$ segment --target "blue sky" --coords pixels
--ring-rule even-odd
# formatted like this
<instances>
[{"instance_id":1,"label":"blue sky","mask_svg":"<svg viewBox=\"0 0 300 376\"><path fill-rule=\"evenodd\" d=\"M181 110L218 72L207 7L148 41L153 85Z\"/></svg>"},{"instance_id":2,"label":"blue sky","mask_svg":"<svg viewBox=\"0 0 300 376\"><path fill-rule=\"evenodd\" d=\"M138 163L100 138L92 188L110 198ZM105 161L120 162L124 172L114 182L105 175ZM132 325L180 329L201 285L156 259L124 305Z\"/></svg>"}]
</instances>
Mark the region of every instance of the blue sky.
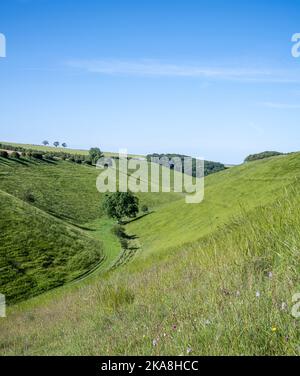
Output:
<instances>
[{"instance_id":1,"label":"blue sky","mask_svg":"<svg viewBox=\"0 0 300 376\"><path fill-rule=\"evenodd\" d=\"M239 163L250 153L266 150L295 151L300 149L300 60L291 57L292 35L300 30L300 0L261 0L257 1L229 0L147 0L0 0L0 30L7 38L7 59L0 58L0 140L40 144L43 139L65 141L71 147L87 148L98 145L104 150L116 151L120 148L127 148L130 153L176 152L229 163Z\"/></svg>"}]
</instances>

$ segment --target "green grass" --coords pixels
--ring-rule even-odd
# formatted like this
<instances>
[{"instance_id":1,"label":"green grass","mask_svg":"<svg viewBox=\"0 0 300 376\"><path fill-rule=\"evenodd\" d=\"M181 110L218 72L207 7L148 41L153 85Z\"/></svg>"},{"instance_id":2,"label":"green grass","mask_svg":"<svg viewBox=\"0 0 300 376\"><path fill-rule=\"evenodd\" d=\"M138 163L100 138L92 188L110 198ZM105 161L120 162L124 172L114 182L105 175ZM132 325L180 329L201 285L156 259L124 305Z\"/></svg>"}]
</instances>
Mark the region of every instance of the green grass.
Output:
<instances>
[{"instance_id":1,"label":"green grass","mask_svg":"<svg viewBox=\"0 0 300 376\"><path fill-rule=\"evenodd\" d=\"M204 201L199 204L186 204L184 200L172 202L162 210L156 212L151 215L134 222L128 226L128 230L141 238L145 256L149 252L164 252L168 249L182 245L188 242L193 242L215 230L219 227L227 223L232 216L240 213L242 209L248 211L259 205L264 205L274 200L281 193L283 188L293 183L300 174L300 153L287 156L281 156L242 165L205 177L205 194Z\"/></svg>"},{"instance_id":2,"label":"green grass","mask_svg":"<svg viewBox=\"0 0 300 376\"><path fill-rule=\"evenodd\" d=\"M0 202L2 210L0 220L0 261L0 291L6 295L9 304L28 298L81 277L80 280L102 273L119 259L119 254L122 255L119 241L111 231L114 223L103 215L101 204L102 195L96 190L96 179L100 171L93 167L79 165L65 161L59 161L53 162L22 158L18 160L0 158ZM145 204L152 210L167 202L181 198L180 194L172 194L168 196L160 194L139 194L141 204Z\"/></svg>"},{"instance_id":3,"label":"green grass","mask_svg":"<svg viewBox=\"0 0 300 376\"><path fill-rule=\"evenodd\" d=\"M112 255L107 261L104 273L97 269L78 283L73 283L8 308L8 318L0 320L0 354L20 354L113 355L121 354L156 355L175 355L186 354L189 347L194 355L299 355L299 322L291 316L292 295L300 290L299 278L300 214L300 192L299 187L300 153L258 161L229 169L206 178L205 201L198 205L185 204L183 196L174 194L140 194L141 201L152 205L152 213L128 224L127 233L136 235L140 248L137 255L127 265L121 260L122 267L106 272L118 255L118 245L110 230L112 223L96 212L89 218L88 211L83 210L66 187L65 199L73 202L83 227L89 227L89 239L103 243L103 253ZM11 177L6 178L6 189L13 189L14 175L20 176L20 170L15 170ZM94 169L76 165L76 173L81 176ZM52 168L68 169L68 162L60 162ZM22 167L7 166L0 172L8 174L9 169ZM90 178L85 178L76 188L88 183ZM34 166L42 170L44 165ZM48 211L48 205L42 209Z\"/></svg>"},{"instance_id":4,"label":"green grass","mask_svg":"<svg viewBox=\"0 0 300 376\"><path fill-rule=\"evenodd\" d=\"M237 217L216 233L193 244L171 252L164 262L148 265L142 269L140 264L120 269L101 281L94 282L60 296L29 305L8 311L8 318L1 323L0 341L2 354L24 354L107 355L117 354L160 355L186 355L188 347L192 350L191 354L206 355L299 355L299 330L297 320L290 315L292 294L299 291L299 236L300 217L299 213L300 195L297 187L273 203Z\"/></svg>"},{"instance_id":5,"label":"green grass","mask_svg":"<svg viewBox=\"0 0 300 376\"><path fill-rule=\"evenodd\" d=\"M1 272L0 289L10 303L33 296L70 281L83 275L102 261L104 257L102 242L87 236L85 232L58 219L0 190L1 213L0 220L1 231L0 236L0 268Z\"/></svg>"}]
</instances>

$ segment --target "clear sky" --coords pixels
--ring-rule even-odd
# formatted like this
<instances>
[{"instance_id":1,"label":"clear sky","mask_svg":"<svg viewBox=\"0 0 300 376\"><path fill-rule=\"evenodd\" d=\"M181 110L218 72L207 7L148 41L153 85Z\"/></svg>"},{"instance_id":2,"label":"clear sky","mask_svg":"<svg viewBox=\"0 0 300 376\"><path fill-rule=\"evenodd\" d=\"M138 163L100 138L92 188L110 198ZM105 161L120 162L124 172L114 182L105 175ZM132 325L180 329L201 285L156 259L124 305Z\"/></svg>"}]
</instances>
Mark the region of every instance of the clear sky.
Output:
<instances>
[{"instance_id":1,"label":"clear sky","mask_svg":"<svg viewBox=\"0 0 300 376\"><path fill-rule=\"evenodd\" d=\"M42 140L66 142L70 147L88 148L96 145L107 151L116 151L120 148L127 148L130 153L176 152L229 163L239 163L250 153L267 150L290 151L300 150L300 59L291 57L292 35L300 30L300 0L204 0L0 0L0 30L7 38L7 59L0 58L0 140L40 144Z\"/></svg>"}]
</instances>

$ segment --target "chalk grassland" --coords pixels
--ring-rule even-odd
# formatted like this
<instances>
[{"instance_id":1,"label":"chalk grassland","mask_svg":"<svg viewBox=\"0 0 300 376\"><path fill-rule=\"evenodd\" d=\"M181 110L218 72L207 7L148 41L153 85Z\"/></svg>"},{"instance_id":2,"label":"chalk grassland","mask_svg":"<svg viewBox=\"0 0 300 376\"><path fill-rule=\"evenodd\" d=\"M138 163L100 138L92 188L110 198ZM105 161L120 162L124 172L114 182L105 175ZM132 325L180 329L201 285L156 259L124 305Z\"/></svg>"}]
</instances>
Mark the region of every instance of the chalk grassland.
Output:
<instances>
[{"instance_id":1,"label":"chalk grassland","mask_svg":"<svg viewBox=\"0 0 300 376\"><path fill-rule=\"evenodd\" d=\"M63 295L8 310L8 318L1 322L0 341L2 354L24 354L109 355L116 354L161 355L165 354L232 355L299 355L299 320L291 316L292 295L299 290L299 258L300 194L298 186L267 207L261 207L236 217L228 224L218 231L193 244L174 249L162 262L143 265L139 262L131 264L111 274L106 279L96 281Z\"/></svg>"},{"instance_id":2,"label":"chalk grassland","mask_svg":"<svg viewBox=\"0 0 300 376\"><path fill-rule=\"evenodd\" d=\"M148 253L162 254L169 248L173 248L195 240L216 230L222 225L226 224L230 218L243 210L248 211L259 205L265 205L273 200L282 192L282 188L291 184L300 176L300 154L293 154L288 156L270 158L252 163L245 164L214 174L205 178L205 195L204 200L200 205L186 204L184 200L173 202L161 210L128 225L128 230L140 236L143 242L144 256Z\"/></svg>"},{"instance_id":3,"label":"chalk grassland","mask_svg":"<svg viewBox=\"0 0 300 376\"><path fill-rule=\"evenodd\" d=\"M96 190L96 180L100 171L90 166L80 166L71 162L27 159L22 158L17 160L0 158L0 199L1 207L0 226L1 230L0 237L0 292L6 295L8 303L13 303L38 294L76 279L81 278L96 268L97 272L101 272L112 264L122 251L119 241L112 232L114 221L107 218L102 213L101 202L103 195ZM181 195L175 194L166 195L160 194L139 195L141 205L147 205L150 210L155 210L161 205L172 200L181 199Z\"/></svg>"},{"instance_id":4,"label":"chalk grassland","mask_svg":"<svg viewBox=\"0 0 300 376\"><path fill-rule=\"evenodd\" d=\"M292 294L299 291L299 232L300 218L299 207L300 195L299 188L300 154L293 154L288 156L276 157L240 166L206 177L205 201L198 205L186 205L182 195L160 194L156 197L169 197L172 202L163 201L153 209L150 214L126 225L127 232L137 235L142 249L133 261L102 276L89 279L36 297L8 308L8 318L0 320L0 354L108 354L170 355L191 354L246 354L267 355L299 354L299 321L291 316ZM77 218L82 218L82 223L91 222L87 211L79 206ZM91 167L77 166L78 171L94 171ZM73 221L75 212L69 208L66 212ZM100 231L94 237L102 240L104 249L105 244ZM68 166L67 162L59 162L58 166ZM6 182L6 191L9 185L10 177ZM95 229L101 225L94 222ZM65 198L68 203L69 192Z\"/></svg>"}]
</instances>

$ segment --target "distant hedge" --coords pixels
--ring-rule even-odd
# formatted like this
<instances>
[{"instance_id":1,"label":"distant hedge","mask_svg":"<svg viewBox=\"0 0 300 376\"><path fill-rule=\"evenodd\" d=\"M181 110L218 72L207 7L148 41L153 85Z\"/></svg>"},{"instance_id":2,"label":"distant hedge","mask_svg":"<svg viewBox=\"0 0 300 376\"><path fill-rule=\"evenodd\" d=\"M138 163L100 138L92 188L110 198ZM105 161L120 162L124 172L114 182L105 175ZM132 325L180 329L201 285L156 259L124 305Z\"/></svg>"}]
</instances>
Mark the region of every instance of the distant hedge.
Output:
<instances>
[{"instance_id":1,"label":"distant hedge","mask_svg":"<svg viewBox=\"0 0 300 376\"><path fill-rule=\"evenodd\" d=\"M0 157L4 158L8 158L8 153L6 151L2 150L0 150Z\"/></svg>"},{"instance_id":2,"label":"distant hedge","mask_svg":"<svg viewBox=\"0 0 300 376\"><path fill-rule=\"evenodd\" d=\"M218 162L208 161L204 160L204 176L220 171L225 170L226 168L224 164ZM182 161L182 172L186 172L184 170L184 164L183 162L185 157L189 157L185 155L175 154L161 154L153 153L155 154L151 154L147 155L147 160L150 161L152 157L153 158L161 158L166 157L169 159L176 158L180 158ZM192 160L192 173L191 175L195 177L196 175L196 160L194 157ZM172 170L173 167L171 162L169 166Z\"/></svg>"},{"instance_id":3,"label":"distant hedge","mask_svg":"<svg viewBox=\"0 0 300 376\"><path fill-rule=\"evenodd\" d=\"M53 160L57 159L68 160L72 162L81 163L87 162L85 163L90 165L90 157L87 155L72 154L67 152L59 151L47 151L39 150L35 150L28 148L6 144L0 144L0 149L5 149L1 152L8 153L4 150L14 151L13 152L19 153L24 157L32 158L42 160L42 159L49 160ZM12 155L12 157L15 158L16 154Z\"/></svg>"},{"instance_id":4,"label":"distant hedge","mask_svg":"<svg viewBox=\"0 0 300 376\"><path fill-rule=\"evenodd\" d=\"M244 162L249 162L262 159L268 158L274 156L283 155L285 154L280 152L274 151L266 151L259 153L250 155L245 158Z\"/></svg>"}]
</instances>

